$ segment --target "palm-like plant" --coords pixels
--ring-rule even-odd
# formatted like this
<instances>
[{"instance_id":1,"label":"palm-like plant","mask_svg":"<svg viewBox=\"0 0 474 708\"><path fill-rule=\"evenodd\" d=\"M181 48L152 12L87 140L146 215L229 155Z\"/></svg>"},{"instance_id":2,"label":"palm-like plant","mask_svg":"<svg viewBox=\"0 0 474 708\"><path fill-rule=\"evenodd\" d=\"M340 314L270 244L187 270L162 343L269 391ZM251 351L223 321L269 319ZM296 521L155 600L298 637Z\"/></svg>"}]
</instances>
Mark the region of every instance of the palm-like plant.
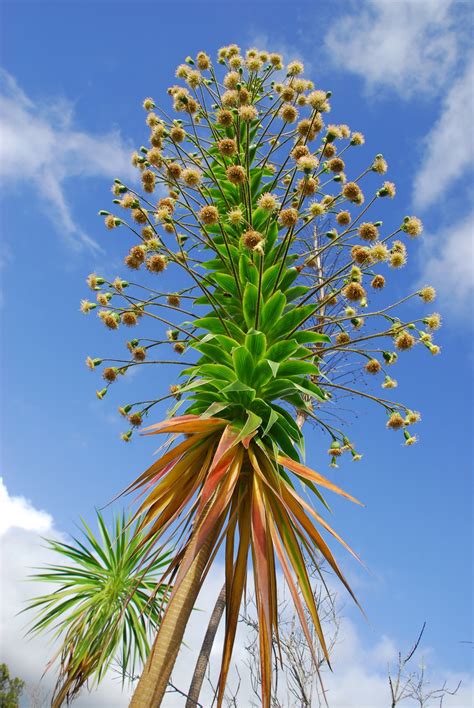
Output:
<instances>
[{"instance_id":1,"label":"palm-like plant","mask_svg":"<svg viewBox=\"0 0 474 708\"><path fill-rule=\"evenodd\" d=\"M169 562L169 554L151 555L153 541L145 539L140 530L122 515L116 517L111 534L104 523L102 515L97 513L99 537L83 521L82 537L69 544L55 540L47 540L48 548L62 560L55 564L51 564L31 578L55 587L46 594L30 599L26 610L36 610L37 616L30 630L32 634L49 631L61 642L61 647L48 666L52 666L59 657L59 673L53 699L53 706L60 706L65 701L74 698L85 684L98 685L113 662L119 666L123 677L134 676L148 656L150 634L157 629L168 591L165 586L157 586L158 578Z\"/></svg>"},{"instance_id":2,"label":"palm-like plant","mask_svg":"<svg viewBox=\"0 0 474 708\"><path fill-rule=\"evenodd\" d=\"M437 354L430 332L440 326L437 314L407 322L393 309L412 296L431 302L435 291L427 286L392 305L380 295L386 278L378 271L388 264L395 270L406 262L406 247L397 234L418 235L423 227L417 217L408 217L382 235L382 222L362 220L373 204L396 193L392 182L377 183L366 207L360 181L386 173L386 161L378 154L353 181L346 179L344 153L364 143L363 136L344 125L323 125L331 96L302 77L303 66L295 61L283 69L281 56L250 49L244 57L235 45L221 49L218 61L226 73L220 80L210 59L204 52L177 68L177 74L188 86L172 86L168 92L179 118L173 120L150 99L145 99L151 146L132 156L141 173L144 194L116 179L114 202L130 213L130 219L103 212L107 228L128 227L135 241L124 261L135 272L145 265L150 279L171 265L184 269L190 285L173 294L156 290L149 279L135 284L120 277L111 282L93 273L87 280L103 308L98 315L109 329L135 325L144 318L170 327L166 336L129 340L130 360L87 359L92 370L105 362L102 399L118 376L138 365L170 361L150 358L155 347L170 345L176 353L195 352L180 384L171 387L170 396L177 398L167 420L150 427L147 434L185 435L127 489L142 492L139 528L147 540L177 538L177 550L167 571L175 584L155 644L131 704L138 706L160 705L191 610L214 556L222 544L225 553L226 627L217 705L222 704L241 600L247 580L249 556L252 561L260 630L263 706L270 704L272 642L278 642L276 568L281 567L310 645L304 605L308 610L324 653L326 648L304 559L319 551L350 591L323 536L327 531L349 548L315 509L327 506L321 494L321 487L357 501L330 481L303 464L304 441L300 426L309 417L330 435L329 455L333 466L344 452L360 458L348 436L329 417L340 395L360 396L379 403L387 413L387 427L403 431L407 445L416 441L408 429L420 416L401 404L355 388L353 382L357 369L364 375L385 372L384 389L397 385L384 369L397 360L397 353L418 344ZM133 426L123 437L126 441L161 398L120 408ZM382 302L370 310L366 281ZM85 300L81 307L86 314L98 305ZM308 493L304 498L295 489L298 481ZM154 190L160 190L160 198L152 202Z\"/></svg>"}]
</instances>

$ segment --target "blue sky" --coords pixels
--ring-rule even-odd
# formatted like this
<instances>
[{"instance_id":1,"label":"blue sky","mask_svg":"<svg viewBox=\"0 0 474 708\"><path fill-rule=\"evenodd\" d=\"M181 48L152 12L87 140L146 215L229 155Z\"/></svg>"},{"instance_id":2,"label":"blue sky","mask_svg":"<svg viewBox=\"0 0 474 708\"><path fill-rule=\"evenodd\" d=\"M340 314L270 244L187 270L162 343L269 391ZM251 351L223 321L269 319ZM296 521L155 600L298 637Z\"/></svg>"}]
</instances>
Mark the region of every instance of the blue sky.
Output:
<instances>
[{"instance_id":1,"label":"blue sky","mask_svg":"<svg viewBox=\"0 0 474 708\"><path fill-rule=\"evenodd\" d=\"M439 358L417 351L397 366L398 397L422 412L418 444L407 450L399 437L386 431L380 411L365 408L349 418L350 431L365 455L359 464L343 463L332 478L367 503L363 511L335 502L333 522L368 564L368 575L339 554L369 618L369 624L347 608L364 646L385 635L402 648L409 645L423 621L427 622L426 643L433 651L433 663L454 672L471 670L472 648L462 641L472 640L472 303L473 291L472 118L473 57L469 45L473 15L468 3L444 1L291 2L189 3L103 2L3 2L1 117L1 248L3 441L1 472L10 496L28 498L35 509L47 511L63 534L73 529L78 516L92 517L94 506L103 506L150 462L154 441L137 438L127 446L119 439L123 426L116 407L131 399L155 397L172 382L173 370L144 371L115 387L102 403L94 397L101 380L84 367L85 357L123 352L124 334L107 332L95 318L79 314L79 301L88 294L84 279L89 272L122 273L123 245L115 234L106 232L96 211L109 206L112 178L130 176L129 153L145 142L147 134L141 102L145 96L163 97L179 62L203 49L212 54L229 42L282 52L286 60L301 58L316 87L333 90L331 118L365 133L365 155L385 154L398 195L383 216L389 220L413 213L421 217L426 230L411 250L409 263L393 286L395 296L428 281L437 287L444 326L437 339L443 351ZM325 473L326 443L308 427L308 462ZM174 290L170 277L164 286Z\"/></svg>"}]
</instances>

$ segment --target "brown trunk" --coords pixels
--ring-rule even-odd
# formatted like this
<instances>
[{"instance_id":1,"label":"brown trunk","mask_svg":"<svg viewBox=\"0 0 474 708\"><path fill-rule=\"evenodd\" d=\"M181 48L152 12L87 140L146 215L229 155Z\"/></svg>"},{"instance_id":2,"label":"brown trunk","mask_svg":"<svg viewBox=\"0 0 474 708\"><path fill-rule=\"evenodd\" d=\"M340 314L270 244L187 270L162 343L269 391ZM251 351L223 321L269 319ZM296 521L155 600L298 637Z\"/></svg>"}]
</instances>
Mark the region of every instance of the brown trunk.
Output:
<instances>
[{"instance_id":1,"label":"brown trunk","mask_svg":"<svg viewBox=\"0 0 474 708\"><path fill-rule=\"evenodd\" d=\"M199 697L206 670L209 663L210 656L215 638L226 604L225 583L221 590L212 613L210 620L202 645L201 650L195 668L191 684L188 693L186 708L195 708L199 703Z\"/></svg>"},{"instance_id":2,"label":"brown trunk","mask_svg":"<svg viewBox=\"0 0 474 708\"><path fill-rule=\"evenodd\" d=\"M168 604L165 612L153 646L138 683L130 704L130 708L160 708L184 635L185 629L200 589L203 571L210 556L214 541L214 534L210 533L183 579L177 591Z\"/></svg>"}]
</instances>

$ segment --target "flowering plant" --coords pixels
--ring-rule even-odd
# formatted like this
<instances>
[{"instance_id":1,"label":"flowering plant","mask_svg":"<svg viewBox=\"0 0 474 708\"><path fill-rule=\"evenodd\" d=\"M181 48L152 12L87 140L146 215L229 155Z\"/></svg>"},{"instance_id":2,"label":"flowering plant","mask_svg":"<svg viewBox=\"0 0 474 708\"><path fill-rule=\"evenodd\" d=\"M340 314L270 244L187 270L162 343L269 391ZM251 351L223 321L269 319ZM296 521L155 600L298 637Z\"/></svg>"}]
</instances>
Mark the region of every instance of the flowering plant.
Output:
<instances>
[{"instance_id":1,"label":"flowering plant","mask_svg":"<svg viewBox=\"0 0 474 708\"><path fill-rule=\"evenodd\" d=\"M160 704L192 606L219 546L224 545L227 594L226 626L218 700L221 706L251 554L260 630L263 706L270 704L272 642L279 639L276 619L277 565L282 569L303 627L309 637L303 606L307 607L323 651L327 651L304 559L320 552L352 594L322 534L325 530L349 548L316 509L326 507L322 487L357 501L320 474L304 465L303 423L308 417L328 433L331 465L346 453L361 459L354 444L329 416L342 394L376 401L387 414L387 427L402 431L408 446L417 440L410 428L421 416L402 404L356 388L339 376L341 362L369 375L381 375L384 390L397 386L388 371L400 353L419 345L437 355L431 333L441 325L438 313L408 321L401 315L403 302L416 297L429 304L436 296L429 285L392 304L376 304L388 273L394 273L407 262L406 240L422 233L421 220L411 215L389 230L368 212L396 194L394 184L382 178L388 167L382 155L374 156L360 175L346 176L346 157L365 143L363 135L345 125L326 123L331 94L303 77L303 65L296 60L284 67L281 55L231 46L220 49L216 67L204 51L179 66L175 75L184 83L167 90L176 119L149 98L144 101L151 147L142 147L132 158L141 175L142 191L117 179L112 187L120 215L102 211L107 229L127 229L134 241L124 261L132 272L149 271L137 284L119 277L112 281L92 273L88 280L98 302L82 301L84 313L101 305L98 315L107 328L131 327L148 318L168 332L150 337L129 340L130 360L87 359L91 369L105 364L100 399L118 377L137 365L171 361L149 359L156 346L170 346L176 354L191 356L168 397L176 399L167 420L147 427L146 434L185 435L127 489L143 493L137 514L147 539L178 538L178 549L168 569L174 587L153 649L131 705ZM120 410L132 427L122 436L127 442L160 399L125 404ZM164 293L149 280L169 268L182 268L188 279L185 289ZM315 505L296 492L295 481L302 483Z\"/></svg>"}]
</instances>

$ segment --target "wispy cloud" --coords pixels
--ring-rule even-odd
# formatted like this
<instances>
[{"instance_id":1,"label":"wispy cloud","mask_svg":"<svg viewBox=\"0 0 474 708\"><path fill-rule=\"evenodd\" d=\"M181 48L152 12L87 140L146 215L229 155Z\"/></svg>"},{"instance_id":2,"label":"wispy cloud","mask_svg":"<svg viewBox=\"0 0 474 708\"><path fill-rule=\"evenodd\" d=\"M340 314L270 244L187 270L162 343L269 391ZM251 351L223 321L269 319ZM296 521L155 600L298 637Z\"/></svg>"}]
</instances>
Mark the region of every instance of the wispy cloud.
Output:
<instances>
[{"instance_id":1,"label":"wispy cloud","mask_svg":"<svg viewBox=\"0 0 474 708\"><path fill-rule=\"evenodd\" d=\"M428 134L424 142L424 156L419 170L416 175L414 183L414 203L417 208L425 208L431 205L451 187L462 179L466 181L467 175L472 171L474 160L474 139L472 133L473 110L474 58L466 67L464 72L453 84L443 100L441 115Z\"/></svg>"},{"instance_id":2,"label":"wispy cloud","mask_svg":"<svg viewBox=\"0 0 474 708\"><path fill-rule=\"evenodd\" d=\"M449 309L451 317L456 316L462 317L466 313L466 308L471 306L474 295L474 210L469 215L453 223L446 224L436 233L428 234L424 241L422 252L423 263L420 284L430 283L436 287L444 310Z\"/></svg>"},{"instance_id":3,"label":"wispy cloud","mask_svg":"<svg viewBox=\"0 0 474 708\"><path fill-rule=\"evenodd\" d=\"M326 35L325 46L334 64L363 78L370 89L394 89L402 96L407 98L421 91L430 94L435 93L445 82L456 63L459 53L459 35L453 26L453 8L456 3L452 0L371 0L350 7L352 11L338 20Z\"/></svg>"},{"instance_id":4,"label":"wispy cloud","mask_svg":"<svg viewBox=\"0 0 474 708\"><path fill-rule=\"evenodd\" d=\"M99 250L97 244L84 231L73 214L73 208L66 192L66 181L72 177L98 177L113 178L119 175L124 178L132 175L129 157L132 148L116 129L104 134L90 134L75 127L73 106L67 100L58 97L46 102L36 103L27 96L8 72L0 69L0 181L4 191L10 188L34 188L61 236L75 249L87 246Z\"/></svg>"}]
</instances>

